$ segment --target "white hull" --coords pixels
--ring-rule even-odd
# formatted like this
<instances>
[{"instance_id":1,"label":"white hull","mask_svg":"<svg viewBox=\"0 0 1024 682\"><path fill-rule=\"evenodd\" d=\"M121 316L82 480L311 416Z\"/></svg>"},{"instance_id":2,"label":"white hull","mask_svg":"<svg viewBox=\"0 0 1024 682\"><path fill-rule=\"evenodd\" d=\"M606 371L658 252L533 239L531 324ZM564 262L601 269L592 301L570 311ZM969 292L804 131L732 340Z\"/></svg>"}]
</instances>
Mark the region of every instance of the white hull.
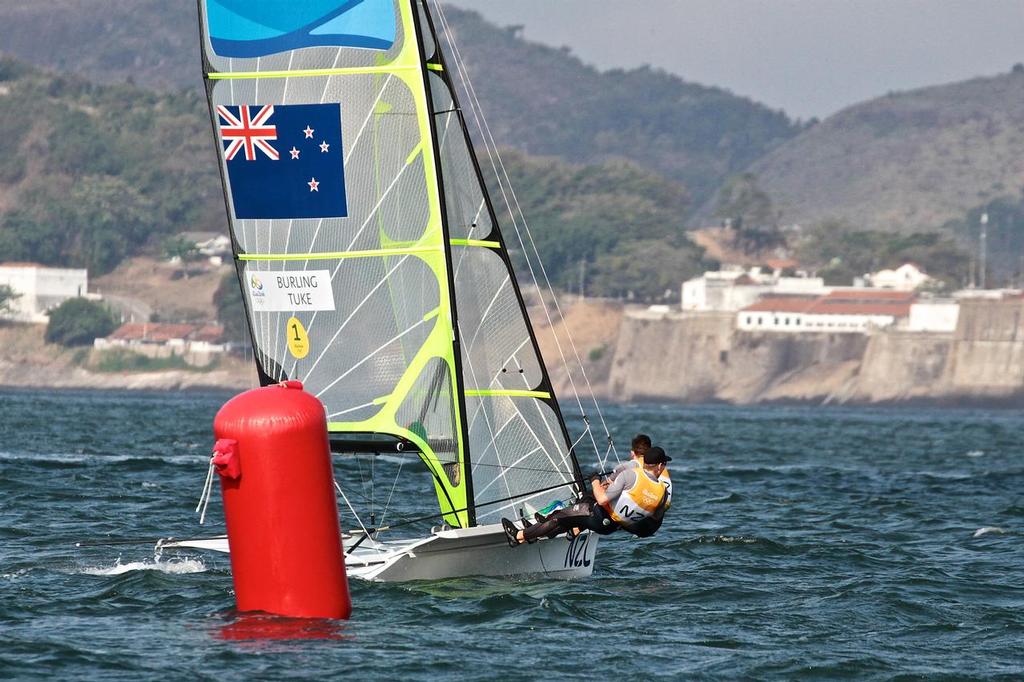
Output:
<instances>
[{"instance_id":1,"label":"white hull","mask_svg":"<svg viewBox=\"0 0 1024 682\"><path fill-rule=\"evenodd\" d=\"M509 548L501 525L496 524L465 529L439 530L424 538L373 543L368 538L353 550L346 550L346 569L349 577L380 581L432 580L470 576L542 576L569 579L589 576L593 571L599 535L586 532L573 539L563 536ZM165 549L190 548L230 552L226 537L204 540L167 541L160 545ZM345 537L345 544L350 547L357 541L352 537Z\"/></svg>"}]
</instances>

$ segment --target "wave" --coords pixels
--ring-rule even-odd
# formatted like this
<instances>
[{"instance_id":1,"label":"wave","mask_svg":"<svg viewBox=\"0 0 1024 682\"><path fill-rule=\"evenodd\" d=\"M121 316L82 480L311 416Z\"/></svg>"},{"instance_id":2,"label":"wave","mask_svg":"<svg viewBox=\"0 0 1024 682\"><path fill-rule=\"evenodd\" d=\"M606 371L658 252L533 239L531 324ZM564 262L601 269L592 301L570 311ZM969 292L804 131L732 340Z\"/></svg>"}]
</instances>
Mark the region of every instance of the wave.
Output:
<instances>
[{"instance_id":1,"label":"wave","mask_svg":"<svg viewBox=\"0 0 1024 682\"><path fill-rule=\"evenodd\" d=\"M113 567L90 567L77 571L82 574L101 576L113 576L135 571L156 571L169 574L188 574L205 572L207 569L202 560L193 558L185 558L181 559L171 559L167 560L157 559L150 561L139 561L122 564L119 558Z\"/></svg>"},{"instance_id":2,"label":"wave","mask_svg":"<svg viewBox=\"0 0 1024 682\"><path fill-rule=\"evenodd\" d=\"M982 537L986 535L995 534L1002 535L1008 532L1002 528L998 527L983 527L978 529L973 533L972 537L977 538Z\"/></svg>"},{"instance_id":3,"label":"wave","mask_svg":"<svg viewBox=\"0 0 1024 682\"><path fill-rule=\"evenodd\" d=\"M87 464L98 463L103 464L133 462L162 462L172 464L191 464L208 462L209 455L186 454L176 455L118 454L56 453L0 452L0 461L20 461L67 464Z\"/></svg>"}]
</instances>

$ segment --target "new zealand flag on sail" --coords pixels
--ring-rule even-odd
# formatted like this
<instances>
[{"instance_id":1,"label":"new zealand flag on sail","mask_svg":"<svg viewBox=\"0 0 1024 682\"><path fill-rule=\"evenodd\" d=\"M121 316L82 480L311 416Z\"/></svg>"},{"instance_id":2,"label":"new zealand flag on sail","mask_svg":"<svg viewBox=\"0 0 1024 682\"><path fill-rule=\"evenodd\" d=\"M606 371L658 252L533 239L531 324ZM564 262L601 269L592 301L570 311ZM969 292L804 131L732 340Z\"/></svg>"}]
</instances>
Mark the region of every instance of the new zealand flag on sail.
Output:
<instances>
[{"instance_id":1,"label":"new zealand flag on sail","mask_svg":"<svg viewBox=\"0 0 1024 682\"><path fill-rule=\"evenodd\" d=\"M343 159L340 104L326 104L217 106L216 112L224 150L234 212L238 219L287 219L345 217L347 212Z\"/></svg>"}]
</instances>

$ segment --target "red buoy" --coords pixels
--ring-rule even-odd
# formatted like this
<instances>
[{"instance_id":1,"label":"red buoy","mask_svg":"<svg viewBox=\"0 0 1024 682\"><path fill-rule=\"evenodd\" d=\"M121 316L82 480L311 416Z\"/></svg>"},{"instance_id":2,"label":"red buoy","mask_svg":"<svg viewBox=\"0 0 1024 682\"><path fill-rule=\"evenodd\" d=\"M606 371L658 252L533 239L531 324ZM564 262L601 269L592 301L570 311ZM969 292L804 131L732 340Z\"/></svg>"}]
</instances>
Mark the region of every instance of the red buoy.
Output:
<instances>
[{"instance_id":1,"label":"red buoy","mask_svg":"<svg viewBox=\"0 0 1024 682\"><path fill-rule=\"evenodd\" d=\"M237 607L241 611L260 611L292 617L347 619L352 611L344 562L324 408L317 398L302 390L301 382L289 381L283 384L251 390L232 398L218 412L213 426L217 440L213 464L220 474Z\"/></svg>"}]
</instances>

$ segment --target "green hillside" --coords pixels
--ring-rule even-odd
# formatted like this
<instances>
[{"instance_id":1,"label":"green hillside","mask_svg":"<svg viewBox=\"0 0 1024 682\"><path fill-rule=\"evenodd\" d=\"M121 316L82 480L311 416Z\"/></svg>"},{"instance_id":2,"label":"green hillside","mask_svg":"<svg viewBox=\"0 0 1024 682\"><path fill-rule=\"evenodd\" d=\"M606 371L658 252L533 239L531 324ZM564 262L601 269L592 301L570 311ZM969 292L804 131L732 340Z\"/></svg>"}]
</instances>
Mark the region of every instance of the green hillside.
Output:
<instances>
[{"instance_id":1,"label":"green hillside","mask_svg":"<svg viewBox=\"0 0 1024 682\"><path fill-rule=\"evenodd\" d=\"M8 59L0 62L0 208L0 259L89 268L94 275L110 271L124 258L155 247L167 235L188 229L220 229L224 222L222 197L217 177L206 104L198 93L159 94L128 85L97 86L81 79L43 73Z\"/></svg>"},{"instance_id":2,"label":"green hillside","mask_svg":"<svg viewBox=\"0 0 1024 682\"><path fill-rule=\"evenodd\" d=\"M677 296L679 282L710 267L702 249L688 239L682 225L690 201L682 186L625 161L609 161L599 165L572 165L554 158L531 157L511 150L502 155L518 200L522 204L534 241L553 284L561 289L579 291L581 284L588 295L659 300L668 292L669 297ZM508 243L522 266L521 249L511 218L506 213L499 216ZM528 239L524 236L527 252L533 254ZM491 196L502 196L495 187Z\"/></svg>"},{"instance_id":3,"label":"green hillside","mask_svg":"<svg viewBox=\"0 0 1024 682\"><path fill-rule=\"evenodd\" d=\"M590 163L620 156L685 184L697 203L708 197L728 175L740 170L800 129L783 114L720 89L687 83L674 76L647 68L601 72L586 65L566 51L524 41L514 31L496 27L472 12L447 7L446 15L452 24L498 143L534 154L559 156L569 161ZM30 62L83 74L91 80L109 83L132 81L145 87L201 87L196 3L183 0L49 0L40 3L0 0L0 47Z\"/></svg>"},{"instance_id":4,"label":"green hillside","mask_svg":"<svg viewBox=\"0 0 1024 682\"><path fill-rule=\"evenodd\" d=\"M126 257L142 254L162 255L168 236L184 231L226 230L224 207L205 100L193 89L166 95L131 85L96 85L79 78L56 76L6 58L0 66L0 261L31 261L58 266L87 267L94 276L110 271ZM505 161L554 282L567 286L579 281L565 272L575 272L581 260L589 264L588 291L595 294L654 297L664 290L659 278L635 275L642 269L622 256L647 247L658 252L663 276L676 280L699 269L702 252L684 238L683 217L688 205L686 190L678 184L622 161L586 166L508 152ZM655 262L636 256L642 267Z\"/></svg>"},{"instance_id":5,"label":"green hillside","mask_svg":"<svg viewBox=\"0 0 1024 682\"><path fill-rule=\"evenodd\" d=\"M888 95L845 109L778 147L749 168L781 214L781 222L810 225L838 219L858 228L906 233L939 229L947 221L962 219L967 211L1003 196L1016 196L1024 182L1024 68L1015 68L1013 73ZM711 216L714 202L708 202L699 215Z\"/></svg>"}]
</instances>

